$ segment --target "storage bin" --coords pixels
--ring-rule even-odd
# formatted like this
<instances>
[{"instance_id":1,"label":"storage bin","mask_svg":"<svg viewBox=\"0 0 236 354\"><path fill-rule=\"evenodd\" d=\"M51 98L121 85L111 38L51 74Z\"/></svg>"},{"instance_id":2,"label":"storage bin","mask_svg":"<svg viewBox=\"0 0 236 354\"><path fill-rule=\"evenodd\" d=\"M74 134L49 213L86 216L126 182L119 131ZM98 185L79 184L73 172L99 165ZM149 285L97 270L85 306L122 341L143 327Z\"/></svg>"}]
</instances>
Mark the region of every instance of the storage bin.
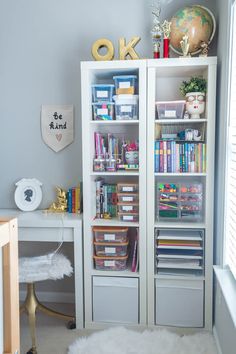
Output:
<instances>
[{"instance_id":1,"label":"storage bin","mask_svg":"<svg viewBox=\"0 0 236 354\"><path fill-rule=\"evenodd\" d=\"M105 256L101 257L97 256L93 256L94 258L95 264L95 268L98 270L117 271L122 271L127 269L126 263L128 258L128 255L124 256Z\"/></svg>"},{"instance_id":2,"label":"storage bin","mask_svg":"<svg viewBox=\"0 0 236 354\"><path fill-rule=\"evenodd\" d=\"M113 84L93 84L95 85L91 85L92 89L92 94L93 102L109 101L110 103L112 100L112 99L114 92L115 85Z\"/></svg>"},{"instance_id":3,"label":"storage bin","mask_svg":"<svg viewBox=\"0 0 236 354\"><path fill-rule=\"evenodd\" d=\"M181 183L157 183L157 218L159 219L163 218L172 220L174 219L198 221L203 218L203 208L202 201L203 187L202 183L195 182L189 183L179 182Z\"/></svg>"},{"instance_id":4,"label":"storage bin","mask_svg":"<svg viewBox=\"0 0 236 354\"><path fill-rule=\"evenodd\" d=\"M115 102L115 114L116 120L137 120L138 118L138 95L126 95L122 94L124 95L117 95L113 97L113 98Z\"/></svg>"},{"instance_id":5,"label":"storage bin","mask_svg":"<svg viewBox=\"0 0 236 354\"><path fill-rule=\"evenodd\" d=\"M119 242L124 243L122 242L127 242L127 237L128 227L104 227L94 226L92 230L93 230L94 236L96 242Z\"/></svg>"},{"instance_id":6,"label":"storage bin","mask_svg":"<svg viewBox=\"0 0 236 354\"><path fill-rule=\"evenodd\" d=\"M117 186L117 192L120 193L134 193L138 192L138 184L134 183L118 183Z\"/></svg>"},{"instance_id":7,"label":"storage bin","mask_svg":"<svg viewBox=\"0 0 236 354\"><path fill-rule=\"evenodd\" d=\"M120 221L138 222L139 220L139 214L137 213L129 213L119 212L118 215Z\"/></svg>"},{"instance_id":8,"label":"storage bin","mask_svg":"<svg viewBox=\"0 0 236 354\"><path fill-rule=\"evenodd\" d=\"M96 256L126 256L127 254L127 249L129 242L127 242L129 241L121 243L120 241L119 243L109 242L104 243L98 242L94 242Z\"/></svg>"},{"instance_id":9,"label":"storage bin","mask_svg":"<svg viewBox=\"0 0 236 354\"><path fill-rule=\"evenodd\" d=\"M116 93L117 95L124 94L135 94L137 82L137 76L135 75L122 75L118 76L113 76L113 80L115 81L115 87Z\"/></svg>"},{"instance_id":10,"label":"storage bin","mask_svg":"<svg viewBox=\"0 0 236 354\"><path fill-rule=\"evenodd\" d=\"M184 112L185 102L184 100L180 100L176 101L162 101L156 102L157 116L158 119L182 119L183 117Z\"/></svg>"},{"instance_id":11,"label":"storage bin","mask_svg":"<svg viewBox=\"0 0 236 354\"><path fill-rule=\"evenodd\" d=\"M139 280L136 278L114 277L102 277L95 276L93 279L93 322L101 322L123 323L139 324Z\"/></svg>"},{"instance_id":12,"label":"storage bin","mask_svg":"<svg viewBox=\"0 0 236 354\"><path fill-rule=\"evenodd\" d=\"M95 102L97 103L92 103L93 109L93 120L113 120L114 118L114 102Z\"/></svg>"},{"instance_id":13,"label":"storage bin","mask_svg":"<svg viewBox=\"0 0 236 354\"><path fill-rule=\"evenodd\" d=\"M119 193L117 194L118 200L118 202L121 203L137 203L139 201L139 197L138 193Z\"/></svg>"},{"instance_id":14,"label":"storage bin","mask_svg":"<svg viewBox=\"0 0 236 354\"><path fill-rule=\"evenodd\" d=\"M127 204L121 203L116 204L118 205L118 212L123 213L123 212L126 213L138 213L139 211L139 204L137 203L125 203Z\"/></svg>"},{"instance_id":15,"label":"storage bin","mask_svg":"<svg viewBox=\"0 0 236 354\"><path fill-rule=\"evenodd\" d=\"M178 280L156 279L156 324L159 325L186 327L204 327L203 313L204 309L203 303L204 291L204 285L203 280Z\"/></svg>"}]
</instances>

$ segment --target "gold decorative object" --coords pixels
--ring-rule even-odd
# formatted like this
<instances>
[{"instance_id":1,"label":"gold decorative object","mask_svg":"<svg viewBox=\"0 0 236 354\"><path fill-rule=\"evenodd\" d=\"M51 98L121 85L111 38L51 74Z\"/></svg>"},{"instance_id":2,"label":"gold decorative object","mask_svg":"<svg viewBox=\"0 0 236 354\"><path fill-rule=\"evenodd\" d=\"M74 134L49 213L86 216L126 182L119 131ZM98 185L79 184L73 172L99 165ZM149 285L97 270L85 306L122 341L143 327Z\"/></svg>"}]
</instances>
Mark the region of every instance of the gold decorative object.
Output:
<instances>
[{"instance_id":1,"label":"gold decorative object","mask_svg":"<svg viewBox=\"0 0 236 354\"><path fill-rule=\"evenodd\" d=\"M131 59L139 59L139 57L134 48L141 39L140 37L133 37L126 45L125 38L120 38L119 41L119 59L122 60L127 59L125 58L129 55Z\"/></svg>"},{"instance_id":2,"label":"gold decorative object","mask_svg":"<svg viewBox=\"0 0 236 354\"><path fill-rule=\"evenodd\" d=\"M66 191L59 187L56 187L57 195L57 201L52 203L46 211L53 212L66 212L67 210L67 202Z\"/></svg>"},{"instance_id":3,"label":"gold decorative object","mask_svg":"<svg viewBox=\"0 0 236 354\"><path fill-rule=\"evenodd\" d=\"M170 38L171 28L171 22L168 22L166 19L161 25L162 33L163 31L164 38L168 38L168 39Z\"/></svg>"},{"instance_id":4,"label":"gold decorative object","mask_svg":"<svg viewBox=\"0 0 236 354\"><path fill-rule=\"evenodd\" d=\"M209 46L209 41L207 44L205 41L201 41L200 45L201 51L200 55L198 56L201 57L206 57L208 56Z\"/></svg>"},{"instance_id":5,"label":"gold decorative object","mask_svg":"<svg viewBox=\"0 0 236 354\"><path fill-rule=\"evenodd\" d=\"M94 43L92 47L92 55L95 60L100 61L108 61L113 59L114 57L114 48L112 43L110 40L103 38L101 39L100 39L95 42ZM99 54L99 50L104 47L107 48L107 53L104 55Z\"/></svg>"},{"instance_id":6,"label":"gold decorative object","mask_svg":"<svg viewBox=\"0 0 236 354\"><path fill-rule=\"evenodd\" d=\"M189 37L186 35L185 34L180 42L181 49L183 53L183 57L182 55L183 58L190 57L190 54L188 53L189 51Z\"/></svg>"}]
</instances>

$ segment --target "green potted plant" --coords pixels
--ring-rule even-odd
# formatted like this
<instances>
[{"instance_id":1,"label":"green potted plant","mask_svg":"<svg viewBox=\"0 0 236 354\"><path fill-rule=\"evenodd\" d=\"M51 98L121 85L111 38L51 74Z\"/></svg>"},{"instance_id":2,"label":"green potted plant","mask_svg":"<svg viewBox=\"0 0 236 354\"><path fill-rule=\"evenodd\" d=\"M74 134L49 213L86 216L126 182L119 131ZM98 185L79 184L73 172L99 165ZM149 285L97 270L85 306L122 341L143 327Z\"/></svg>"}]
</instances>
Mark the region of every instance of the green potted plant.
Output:
<instances>
[{"instance_id":1,"label":"green potted plant","mask_svg":"<svg viewBox=\"0 0 236 354\"><path fill-rule=\"evenodd\" d=\"M205 96L207 88L207 80L201 77L191 77L189 81L183 81L180 87L180 91L183 96L185 96L186 102L186 111L190 114L192 119L198 119L200 118L200 114L204 113L205 109Z\"/></svg>"}]
</instances>

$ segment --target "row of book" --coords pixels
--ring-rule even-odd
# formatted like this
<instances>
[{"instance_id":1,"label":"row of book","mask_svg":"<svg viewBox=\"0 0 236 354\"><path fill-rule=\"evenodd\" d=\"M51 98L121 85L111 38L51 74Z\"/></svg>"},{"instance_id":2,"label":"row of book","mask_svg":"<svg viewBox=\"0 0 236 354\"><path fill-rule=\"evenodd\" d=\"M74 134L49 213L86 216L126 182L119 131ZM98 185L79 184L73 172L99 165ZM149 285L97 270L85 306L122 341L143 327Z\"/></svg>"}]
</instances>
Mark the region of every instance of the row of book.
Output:
<instances>
[{"instance_id":1,"label":"row of book","mask_svg":"<svg viewBox=\"0 0 236 354\"><path fill-rule=\"evenodd\" d=\"M82 209L82 197L81 186L80 183L77 187L73 187L68 189L67 196L67 209L69 213L81 213Z\"/></svg>"},{"instance_id":2,"label":"row of book","mask_svg":"<svg viewBox=\"0 0 236 354\"><path fill-rule=\"evenodd\" d=\"M166 173L166 172L175 173L175 172L186 173L190 172L193 173L202 173L206 172L206 144L201 142L187 142L171 140L156 140L154 148L154 162L155 172Z\"/></svg>"},{"instance_id":3,"label":"row of book","mask_svg":"<svg viewBox=\"0 0 236 354\"><path fill-rule=\"evenodd\" d=\"M117 186L116 184L112 184L104 183L104 179L97 179L96 182L96 218L105 218L108 216L112 217L116 217L117 215Z\"/></svg>"}]
</instances>

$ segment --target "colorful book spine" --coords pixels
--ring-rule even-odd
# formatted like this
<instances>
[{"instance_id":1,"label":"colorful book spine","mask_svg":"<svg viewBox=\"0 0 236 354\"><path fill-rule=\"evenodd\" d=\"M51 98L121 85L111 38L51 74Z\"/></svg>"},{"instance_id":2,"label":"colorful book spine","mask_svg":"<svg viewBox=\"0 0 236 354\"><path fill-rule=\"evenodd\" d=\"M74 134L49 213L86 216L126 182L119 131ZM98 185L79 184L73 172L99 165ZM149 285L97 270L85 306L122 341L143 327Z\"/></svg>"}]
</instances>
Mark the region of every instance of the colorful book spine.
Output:
<instances>
[{"instance_id":1,"label":"colorful book spine","mask_svg":"<svg viewBox=\"0 0 236 354\"><path fill-rule=\"evenodd\" d=\"M164 158L163 164L164 162L163 172L166 173L167 171L167 142L165 139L163 142L163 160Z\"/></svg>"},{"instance_id":2,"label":"colorful book spine","mask_svg":"<svg viewBox=\"0 0 236 354\"><path fill-rule=\"evenodd\" d=\"M163 152L164 154L163 145L163 141L160 141L160 159L159 168L159 172L164 172L164 159Z\"/></svg>"},{"instance_id":3,"label":"colorful book spine","mask_svg":"<svg viewBox=\"0 0 236 354\"><path fill-rule=\"evenodd\" d=\"M168 173L172 172L171 159L172 158L171 153L171 141L168 141L166 142L167 146L167 171Z\"/></svg>"}]
</instances>

